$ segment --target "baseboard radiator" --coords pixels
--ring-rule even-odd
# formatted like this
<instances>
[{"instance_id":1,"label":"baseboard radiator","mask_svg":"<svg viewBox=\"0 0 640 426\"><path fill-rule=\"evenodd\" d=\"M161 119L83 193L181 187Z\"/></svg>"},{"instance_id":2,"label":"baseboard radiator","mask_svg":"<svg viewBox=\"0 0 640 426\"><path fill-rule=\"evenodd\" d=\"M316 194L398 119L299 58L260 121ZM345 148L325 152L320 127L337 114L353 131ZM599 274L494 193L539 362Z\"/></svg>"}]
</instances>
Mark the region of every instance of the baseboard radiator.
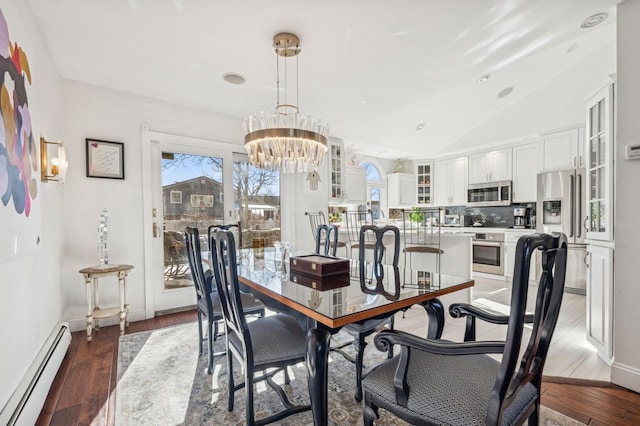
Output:
<instances>
[{"instance_id":1,"label":"baseboard radiator","mask_svg":"<svg viewBox=\"0 0 640 426\"><path fill-rule=\"evenodd\" d=\"M57 325L45 343L10 399L0 413L0 425L35 425L54 379L63 360L71 341L71 334L68 323L64 322Z\"/></svg>"}]
</instances>

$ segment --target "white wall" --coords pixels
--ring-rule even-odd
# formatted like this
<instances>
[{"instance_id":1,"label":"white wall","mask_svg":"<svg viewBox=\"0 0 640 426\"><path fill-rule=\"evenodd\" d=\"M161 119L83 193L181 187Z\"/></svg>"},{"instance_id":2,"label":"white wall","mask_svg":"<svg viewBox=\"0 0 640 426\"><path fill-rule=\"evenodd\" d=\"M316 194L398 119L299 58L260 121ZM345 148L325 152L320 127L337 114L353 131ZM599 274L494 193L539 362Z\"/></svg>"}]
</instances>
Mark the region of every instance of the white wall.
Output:
<instances>
[{"instance_id":1,"label":"white wall","mask_svg":"<svg viewBox=\"0 0 640 426\"><path fill-rule=\"evenodd\" d=\"M640 393L640 339L638 339L638 324L640 324L640 310L638 306L640 299L640 277L637 269L640 262L640 229L638 225L638 212L640 212L640 193L637 189L640 178L640 161L625 161L624 156L625 146L630 143L640 143L640 128L637 123L640 112L640 55L638 55L638 42L640 38L640 27L636 24L640 14L640 0L629 0L619 5L617 16L618 25L617 46L618 55L617 76L617 128L615 161L616 169L615 244L614 267L614 363L612 367L612 381Z\"/></svg>"},{"instance_id":2,"label":"white wall","mask_svg":"<svg viewBox=\"0 0 640 426\"><path fill-rule=\"evenodd\" d=\"M110 263L131 263L134 268L128 279L128 295L132 321L143 319L145 306L143 232L143 224L141 126L145 122L152 131L237 144L243 152L241 119L166 103L155 100L76 82L64 81L65 105L64 137L69 159L70 168L65 187L64 224L65 258L63 270L63 292L67 301L64 315L76 331L86 313L84 282L78 271L83 267L97 264L97 228L99 215L104 207L109 211L109 237ZM125 143L125 180L86 178L85 157L85 138L92 138ZM117 305L117 285L101 286L100 297L104 305Z\"/></svg>"},{"instance_id":3,"label":"white wall","mask_svg":"<svg viewBox=\"0 0 640 426\"><path fill-rule=\"evenodd\" d=\"M43 212L42 221L41 248L33 253L0 264L0 358L0 410L5 405L49 335L61 318L64 301L61 290L60 267L63 261L62 204L64 187L54 183L39 183L40 206ZM50 140L62 140L62 83L37 29L25 2L3 2L0 6L8 24L10 40L21 46L27 55L33 83L26 88L32 120L34 140L38 143L40 135Z\"/></svg>"}]
</instances>

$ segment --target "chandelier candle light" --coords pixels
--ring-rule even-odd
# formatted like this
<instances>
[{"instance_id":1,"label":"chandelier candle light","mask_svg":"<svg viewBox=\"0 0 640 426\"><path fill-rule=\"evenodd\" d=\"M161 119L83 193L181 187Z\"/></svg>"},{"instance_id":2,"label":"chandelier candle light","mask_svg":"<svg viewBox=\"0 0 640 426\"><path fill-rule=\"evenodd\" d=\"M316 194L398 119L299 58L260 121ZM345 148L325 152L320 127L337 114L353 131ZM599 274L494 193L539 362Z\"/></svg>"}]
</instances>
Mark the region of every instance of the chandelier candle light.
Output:
<instances>
[{"instance_id":1,"label":"chandelier candle light","mask_svg":"<svg viewBox=\"0 0 640 426\"><path fill-rule=\"evenodd\" d=\"M246 118L243 123L245 135L245 145L251 162L254 166L269 170L279 170L283 173L307 172L316 169L321 165L328 150L327 146L329 130L328 124L321 120L315 120L310 115L305 116L301 114L297 105L298 101L298 71L297 56L301 50L299 37L290 33L278 33L273 40L273 47L277 57L277 104L273 111L261 111ZM296 104L288 103L287 82L287 59L296 57ZM284 102L281 103L280 88L280 58L284 58Z\"/></svg>"}]
</instances>

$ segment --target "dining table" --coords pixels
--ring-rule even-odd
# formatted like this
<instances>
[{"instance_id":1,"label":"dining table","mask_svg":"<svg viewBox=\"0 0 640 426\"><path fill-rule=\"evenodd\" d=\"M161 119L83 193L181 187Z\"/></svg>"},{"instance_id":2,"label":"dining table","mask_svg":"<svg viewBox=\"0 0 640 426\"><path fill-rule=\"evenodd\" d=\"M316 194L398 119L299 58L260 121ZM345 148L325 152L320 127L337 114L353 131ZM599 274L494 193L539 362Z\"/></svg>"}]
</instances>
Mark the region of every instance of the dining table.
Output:
<instances>
[{"instance_id":1,"label":"dining table","mask_svg":"<svg viewBox=\"0 0 640 426\"><path fill-rule=\"evenodd\" d=\"M257 253L252 249L242 249L238 255L238 279L243 290L250 292L272 310L291 314L307 329L306 350L306 364L312 413L315 425L328 425L328 397L327 388L331 335L336 333L345 325L392 314L417 305L424 307L428 319L427 338L436 339L441 337L444 325L445 309L439 297L473 287L474 282L471 277L446 275L432 271L372 263L352 259L348 261L347 272L323 277L301 275L291 270L289 262L282 262L277 251L272 248L266 248ZM291 258L302 257L308 253L297 253Z\"/></svg>"}]
</instances>

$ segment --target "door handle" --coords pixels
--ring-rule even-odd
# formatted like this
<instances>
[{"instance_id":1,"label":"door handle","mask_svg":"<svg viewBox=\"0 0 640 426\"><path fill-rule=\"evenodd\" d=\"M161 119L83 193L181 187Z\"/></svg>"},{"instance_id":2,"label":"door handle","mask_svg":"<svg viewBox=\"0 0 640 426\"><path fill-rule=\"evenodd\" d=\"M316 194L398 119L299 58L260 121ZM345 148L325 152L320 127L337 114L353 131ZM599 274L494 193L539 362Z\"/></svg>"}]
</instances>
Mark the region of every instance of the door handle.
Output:
<instances>
[{"instance_id":1,"label":"door handle","mask_svg":"<svg viewBox=\"0 0 640 426\"><path fill-rule=\"evenodd\" d=\"M587 226L588 220L589 220L589 216L585 216L585 218L583 222L583 228L584 228L587 233L589 230Z\"/></svg>"},{"instance_id":2,"label":"door handle","mask_svg":"<svg viewBox=\"0 0 640 426\"><path fill-rule=\"evenodd\" d=\"M571 174L570 183L570 197L571 195L570 204L570 219L569 217L570 226L569 237L574 237L574 224L576 215L575 208L575 177ZM574 164L575 162L575 156L574 158Z\"/></svg>"},{"instance_id":3,"label":"door handle","mask_svg":"<svg viewBox=\"0 0 640 426\"><path fill-rule=\"evenodd\" d=\"M577 238L581 238L582 236L581 228L578 221L582 214L583 201L582 196L582 175L578 174L577 177L577 206L578 212L573 218L572 216L572 221L576 221L576 228Z\"/></svg>"},{"instance_id":4,"label":"door handle","mask_svg":"<svg viewBox=\"0 0 640 426\"><path fill-rule=\"evenodd\" d=\"M153 237L155 238L159 238L160 234L159 230L159 226L158 226L157 222L153 222Z\"/></svg>"},{"instance_id":5,"label":"door handle","mask_svg":"<svg viewBox=\"0 0 640 426\"><path fill-rule=\"evenodd\" d=\"M587 252L584 257L583 261L587 268L589 268L589 263L588 259L590 255L591 254Z\"/></svg>"}]
</instances>

